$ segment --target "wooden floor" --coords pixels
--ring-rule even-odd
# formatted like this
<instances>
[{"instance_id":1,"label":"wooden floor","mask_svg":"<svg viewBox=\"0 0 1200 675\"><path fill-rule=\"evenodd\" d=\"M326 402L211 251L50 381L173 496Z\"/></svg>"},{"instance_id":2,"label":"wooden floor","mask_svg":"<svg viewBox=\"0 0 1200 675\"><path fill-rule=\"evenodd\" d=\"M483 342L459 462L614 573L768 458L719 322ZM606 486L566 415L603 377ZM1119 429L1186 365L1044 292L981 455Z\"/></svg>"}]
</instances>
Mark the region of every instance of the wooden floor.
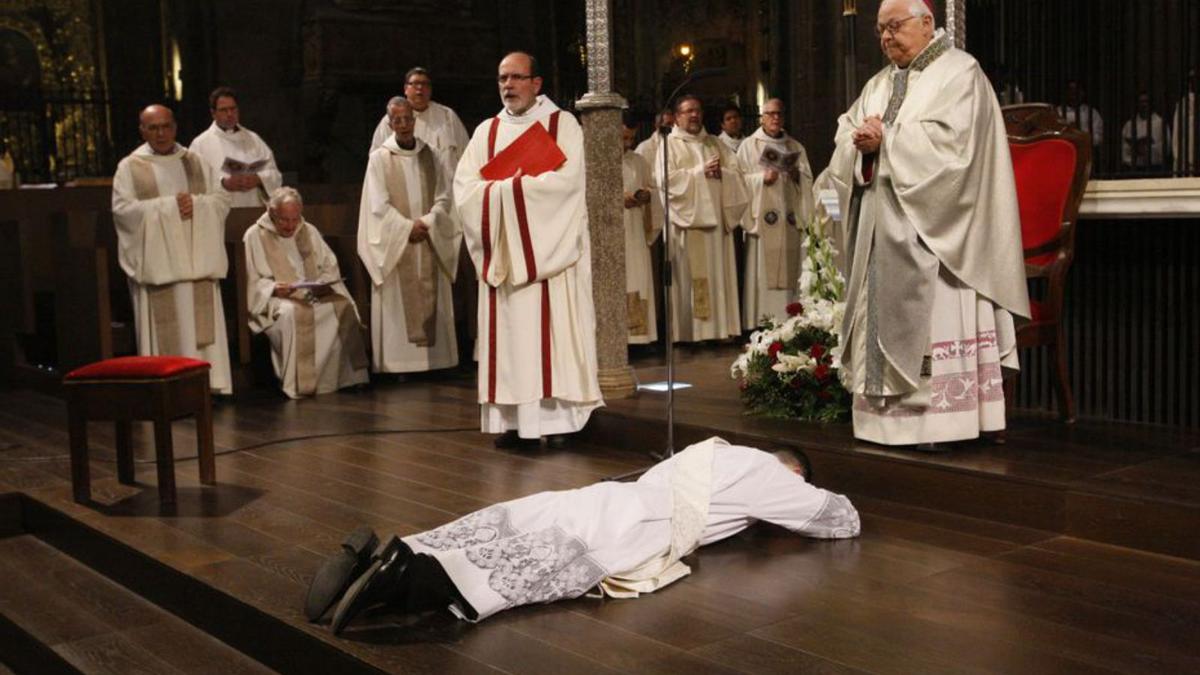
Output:
<instances>
[{"instance_id":1,"label":"wooden floor","mask_svg":"<svg viewBox=\"0 0 1200 675\"><path fill-rule=\"evenodd\" d=\"M603 434L562 450L498 451L476 429L479 419L470 379L420 380L293 403L269 393L217 406L218 486L200 488L194 461L178 464L179 507L173 515L158 511L152 464L138 464L138 487L115 482L111 429L92 427L94 505L71 503L64 406L57 399L27 392L0 392L0 492L21 491L121 542L388 672L664 672L922 672L1088 672L1155 673L1200 672L1200 562L1090 542L1039 528L1002 523L851 493L863 516L863 535L854 541L815 542L763 525L703 550L692 560L694 575L654 595L631 601L576 600L514 610L473 626L442 616L410 621L382 615L341 641L300 618L301 595L320 560L357 523L405 535L435 526L488 504L538 491L574 487L645 465L644 438L613 445ZM243 672L190 659L165 659L138 639L104 639L103 651L88 646L104 630L67 631L83 622L112 627L136 609L94 591L88 573L21 537L0 541L0 575L29 581L17 596L4 589L0 610L21 627L42 637L84 672L135 672L132 661L148 672ZM1041 447L1001 460L988 449L971 449L933 459L1033 479L1043 467L1067 480L1100 480L1115 472L1122 489L1144 490L1153 481L1177 499L1192 499L1196 489L1171 473L1196 470L1186 437L1115 426L1060 435L1033 419L1030 433ZM681 422L710 422L726 404L716 387L680 394ZM158 641L193 644L188 625L148 620ZM700 352L681 371L718 374L725 355ZM613 413L652 416L653 397L609 403ZM179 422L174 438L180 458L195 453L191 425ZM69 601L38 585L48 571L75 594ZM836 444L844 429L808 430L812 443ZM147 430L137 430L134 443L141 458L152 457ZM731 407L728 419L754 424ZM1097 450L1070 460L1075 448ZM650 366L642 380L658 377Z\"/></svg>"}]
</instances>

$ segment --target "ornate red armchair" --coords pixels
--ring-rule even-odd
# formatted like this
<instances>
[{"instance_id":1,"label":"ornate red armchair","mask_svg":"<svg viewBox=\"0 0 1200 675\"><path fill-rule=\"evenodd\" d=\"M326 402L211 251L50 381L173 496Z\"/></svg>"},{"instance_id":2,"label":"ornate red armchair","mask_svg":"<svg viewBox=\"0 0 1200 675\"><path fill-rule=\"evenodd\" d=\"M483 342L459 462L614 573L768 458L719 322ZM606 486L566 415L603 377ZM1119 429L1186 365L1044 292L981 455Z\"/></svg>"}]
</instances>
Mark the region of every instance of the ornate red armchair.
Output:
<instances>
[{"instance_id":1,"label":"ornate red armchair","mask_svg":"<svg viewBox=\"0 0 1200 675\"><path fill-rule=\"evenodd\" d=\"M1091 167L1091 143L1089 134L1069 126L1046 103L1006 106L1002 110L1008 135L1018 198L1027 279L1044 279L1031 294L1032 321L1017 328L1017 347L1022 348L1045 346L1049 347L1060 417L1067 423L1075 420L1075 407L1068 378L1062 318L1066 277L1074 255L1075 226ZM1006 384L1006 401L1013 400L1016 378Z\"/></svg>"}]
</instances>

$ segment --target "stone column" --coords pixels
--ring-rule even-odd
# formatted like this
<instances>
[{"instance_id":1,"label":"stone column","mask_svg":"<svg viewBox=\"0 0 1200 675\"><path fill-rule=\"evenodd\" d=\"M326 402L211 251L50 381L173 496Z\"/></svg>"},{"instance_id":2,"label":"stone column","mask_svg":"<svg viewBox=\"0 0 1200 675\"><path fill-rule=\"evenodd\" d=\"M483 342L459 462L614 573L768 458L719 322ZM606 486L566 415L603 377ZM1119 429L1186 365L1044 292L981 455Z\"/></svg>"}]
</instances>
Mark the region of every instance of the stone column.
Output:
<instances>
[{"instance_id":1,"label":"stone column","mask_svg":"<svg viewBox=\"0 0 1200 675\"><path fill-rule=\"evenodd\" d=\"M627 103L621 96L612 92L611 51L611 0L587 0L586 12L588 91L575 105L581 113L585 147L586 175L586 194L590 231L594 299L597 331L596 337L600 387L605 398L625 398L635 394L635 380L628 362L625 260L622 203L623 190L622 173L621 112Z\"/></svg>"}]
</instances>

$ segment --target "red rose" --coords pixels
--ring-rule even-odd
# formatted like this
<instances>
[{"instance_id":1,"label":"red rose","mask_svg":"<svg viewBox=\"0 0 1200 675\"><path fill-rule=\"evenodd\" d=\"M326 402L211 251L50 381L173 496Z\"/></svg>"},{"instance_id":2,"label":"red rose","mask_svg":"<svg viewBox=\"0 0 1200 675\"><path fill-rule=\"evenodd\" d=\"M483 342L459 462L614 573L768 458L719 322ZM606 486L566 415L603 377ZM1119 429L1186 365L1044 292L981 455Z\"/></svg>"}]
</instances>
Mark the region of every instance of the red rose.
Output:
<instances>
[{"instance_id":1,"label":"red rose","mask_svg":"<svg viewBox=\"0 0 1200 675\"><path fill-rule=\"evenodd\" d=\"M829 376L829 366L825 364L818 364L813 372L814 377L819 381L824 382Z\"/></svg>"},{"instance_id":2,"label":"red rose","mask_svg":"<svg viewBox=\"0 0 1200 675\"><path fill-rule=\"evenodd\" d=\"M769 345L768 350L768 355L773 363L777 361L777 355L783 348L782 342L776 341Z\"/></svg>"},{"instance_id":3,"label":"red rose","mask_svg":"<svg viewBox=\"0 0 1200 675\"><path fill-rule=\"evenodd\" d=\"M832 398L832 394L825 389L821 389L816 392L817 397L822 400L828 400Z\"/></svg>"},{"instance_id":4,"label":"red rose","mask_svg":"<svg viewBox=\"0 0 1200 675\"><path fill-rule=\"evenodd\" d=\"M819 343L815 343L810 347L809 354L813 359L819 359L825 354L826 350L824 346Z\"/></svg>"},{"instance_id":5,"label":"red rose","mask_svg":"<svg viewBox=\"0 0 1200 675\"><path fill-rule=\"evenodd\" d=\"M790 316L797 316L803 312L803 307L801 303L797 302L791 302L786 307L787 314Z\"/></svg>"}]
</instances>

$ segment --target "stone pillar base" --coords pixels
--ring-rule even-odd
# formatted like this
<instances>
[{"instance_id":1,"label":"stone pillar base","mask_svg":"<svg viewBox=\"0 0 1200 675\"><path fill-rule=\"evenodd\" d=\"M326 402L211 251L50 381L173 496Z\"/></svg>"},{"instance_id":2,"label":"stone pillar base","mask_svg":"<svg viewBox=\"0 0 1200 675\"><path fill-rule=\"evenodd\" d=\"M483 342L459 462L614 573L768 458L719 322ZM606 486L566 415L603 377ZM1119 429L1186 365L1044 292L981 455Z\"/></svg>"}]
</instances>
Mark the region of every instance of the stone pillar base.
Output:
<instances>
[{"instance_id":1,"label":"stone pillar base","mask_svg":"<svg viewBox=\"0 0 1200 675\"><path fill-rule=\"evenodd\" d=\"M598 369L598 380L601 391L605 399L617 399L633 397L636 393L636 381L632 367L626 365L618 367Z\"/></svg>"}]
</instances>

